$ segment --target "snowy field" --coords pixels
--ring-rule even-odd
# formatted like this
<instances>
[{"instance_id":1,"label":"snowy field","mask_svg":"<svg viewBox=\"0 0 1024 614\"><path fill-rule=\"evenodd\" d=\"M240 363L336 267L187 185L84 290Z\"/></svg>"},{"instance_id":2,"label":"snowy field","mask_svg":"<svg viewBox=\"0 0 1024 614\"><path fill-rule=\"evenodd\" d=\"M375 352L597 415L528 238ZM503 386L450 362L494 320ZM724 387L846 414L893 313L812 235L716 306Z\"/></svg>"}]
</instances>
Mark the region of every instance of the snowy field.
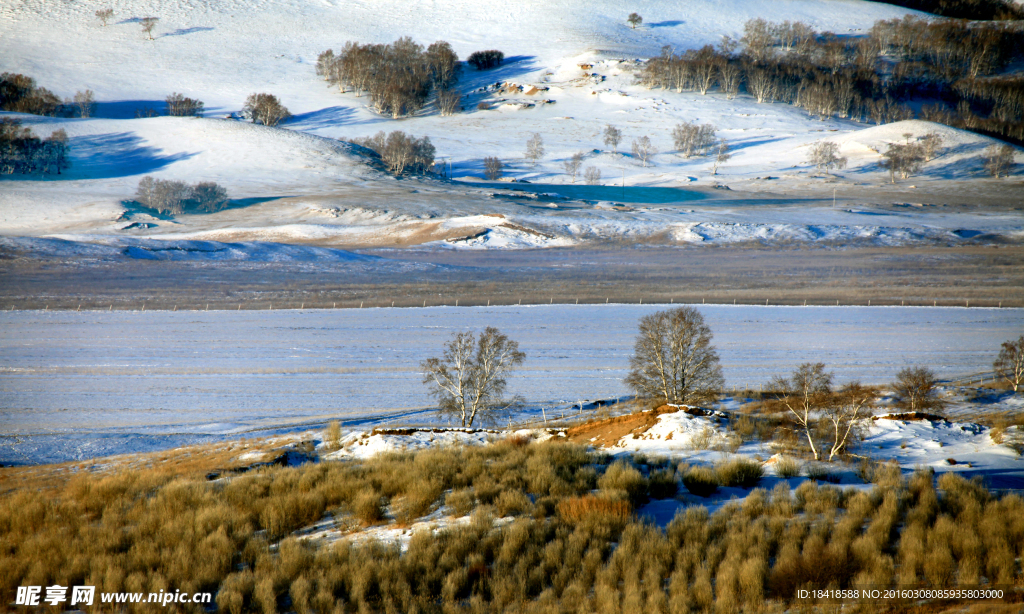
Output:
<instances>
[{"instance_id":1,"label":"snowy field","mask_svg":"<svg viewBox=\"0 0 1024 614\"><path fill-rule=\"evenodd\" d=\"M558 305L521 307L209 312L4 312L0 319L0 429L5 433L0 462L42 462L162 448L214 439L304 429L338 418L346 428L435 422L418 368L420 361L437 354L452 332L495 326L519 342L528 359L510 382L510 392L522 395L529 406L516 420L538 419L543 407L550 419L579 401L622 398L629 393L623 383L639 317L666 306L615 305L579 306ZM975 308L815 307L708 306L699 307L714 332L728 387L754 387L807 361L822 361L837 374L837 382L887 383L904 366L927 365L944 378L988 371L1000 343L1024 330L1024 310Z\"/></svg>"}]
</instances>

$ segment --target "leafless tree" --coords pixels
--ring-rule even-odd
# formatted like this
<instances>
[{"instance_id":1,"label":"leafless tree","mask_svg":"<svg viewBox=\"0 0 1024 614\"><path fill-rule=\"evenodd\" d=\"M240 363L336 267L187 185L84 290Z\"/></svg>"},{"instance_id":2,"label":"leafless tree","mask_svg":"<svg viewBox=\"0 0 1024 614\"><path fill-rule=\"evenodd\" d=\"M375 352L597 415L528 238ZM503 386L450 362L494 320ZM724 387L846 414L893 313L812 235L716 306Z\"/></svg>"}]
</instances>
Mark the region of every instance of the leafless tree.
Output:
<instances>
[{"instance_id":1,"label":"leafless tree","mask_svg":"<svg viewBox=\"0 0 1024 614\"><path fill-rule=\"evenodd\" d=\"M775 401L790 412L804 431L815 460L820 460L820 452L814 441L814 434L817 425L816 414L830 404L833 374L826 372L824 363L803 363L797 367L790 378L776 376L769 385L770 389L777 392L779 396Z\"/></svg>"},{"instance_id":2,"label":"leafless tree","mask_svg":"<svg viewBox=\"0 0 1024 614\"><path fill-rule=\"evenodd\" d=\"M64 129L58 129L52 133L47 139L43 141L43 173L50 173L61 174L63 170L70 168L70 163L69 154L70 148L68 135Z\"/></svg>"},{"instance_id":3,"label":"leafless tree","mask_svg":"<svg viewBox=\"0 0 1024 614\"><path fill-rule=\"evenodd\" d=\"M458 80L461 66L457 55L449 43L442 40L429 45L424 56L435 88L444 91L451 89Z\"/></svg>"},{"instance_id":4,"label":"leafless tree","mask_svg":"<svg viewBox=\"0 0 1024 614\"><path fill-rule=\"evenodd\" d=\"M1007 341L1002 344L1000 352L993 364L993 368L997 376L1005 380L1015 393L1020 391L1024 383L1024 334L1017 339Z\"/></svg>"},{"instance_id":5,"label":"leafless tree","mask_svg":"<svg viewBox=\"0 0 1024 614\"><path fill-rule=\"evenodd\" d=\"M95 109L95 95L91 90L87 89L88 90L76 92L73 98L73 104L77 107L79 116L85 118L91 117Z\"/></svg>"},{"instance_id":6,"label":"leafless tree","mask_svg":"<svg viewBox=\"0 0 1024 614\"><path fill-rule=\"evenodd\" d=\"M251 118L253 123L259 122L266 126L277 126L282 120L292 116L274 95L265 93L254 94L248 97L243 108L243 113L247 116Z\"/></svg>"},{"instance_id":7,"label":"leafless tree","mask_svg":"<svg viewBox=\"0 0 1024 614\"><path fill-rule=\"evenodd\" d=\"M415 172L426 173L434 167L435 148L426 136L417 139L400 131L391 131L380 147L378 152L390 171L398 176L407 172Z\"/></svg>"},{"instance_id":8,"label":"leafless tree","mask_svg":"<svg viewBox=\"0 0 1024 614\"><path fill-rule=\"evenodd\" d=\"M718 69L718 79L721 91L725 93L727 99L732 99L738 94L742 78L742 71L736 64L729 62L724 62L719 64Z\"/></svg>"},{"instance_id":9,"label":"leafless tree","mask_svg":"<svg viewBox=\"0 0 1024 614\"><path fill-rule=\"evenodd\" d=\"M728 161L732 155L728 144L724 139L720 139L715 150L715 157L713 167L713 175L717 175L717 170L720 165Z\"/></svg>"},{"instance_id":10,"label":"leafless tree","mask_svg":"<svg viewBox=\"0 0 1024 614\"><path fill-rule=\"evenodd\" d=\"M587 167L584 171L584 179L588 185L599 185L601 180L601 170L595 167Z\"/></svg>"},{"instance_id":11,"label":"leafless tree","mask_svg":"<svg viewBox=\"0 0 1024 614\"><path fill-rule=\"evenodd\" d=\"M644 316L640 321L639 330L625 383L642 399L678 404L699 404L713 402L724 384L718 354L711 344L713 334L698 310L692 307L680 307Z\"/></svg>"},{"instance_id":12,"label":"leafless tree","mask_svg":"<svg viewBox=\"0 0 1024 614\"><path fill-rule=\"evenodd\" d=\"M525 158L531 161L534 166L536 166L537 162L543 157L544 153L543 139L539 133L534 133L531 138L527 140Z\"/></svg>"},{"instance_id":13,"label":"leafless tree","mask_svg":"<svg viewBox=\"0 0 1024 614\"><path fill-rule=\"evenodd\" d=\"M140 19L139 22L143 33L149 37L149 40L153 40L152 32L156 24L160 19L156 17L146 17Z\"/></svg>"},{"instance_id":14,"label":"leafless tree","mask_svg":"<svg viewBox=\"0 0 1024 614\"><path fill-rule=\"evenodd\" d=\"M141 205L161 213L175 215L193 211L212 213L224 208L230 203L226 189L213 182L201 182L191 186L181 181L159 180L147 175L139 182L134 200Z\"/></svg>"},{"instance_id":15,"label":"leafless tree","mask_svg":"<svg viewBox=\"0 0 1024 614\"><path fill-rule=\"evenodd\" d=\"M925 160L924 149L920 144L914 143L890 143L879 165L885 169L889 170L891 183L895 183L895 179L897 175L904 179L908 178L921 170Z\"/></svg>"},{"instance_id":16,"label":"leafless tree","mask_svg":"<svg viewBox=\"0 0 1024 614\"><path fill-rule=\"evenodd\" d=\"M617 147L622 139L622 134L620 130L611 125L607 125L604 131L604 142L606 146L611 146L614 153L617 153Z\"/></svg>"},{"instance_id":17,"label":"leafless tree","mask_svg":"<svg viewBox=\"0 0 1024 614\"><path fill-rule=\"evenodd\" d=\"M755 67L747 72L746 77L747 89L755 98L758 103L762 103L766 102L770 103L774 102L778 95L778 85L773 75L767 69Z\"/></svg>"},{"instance_id":18,"label":"leafless tree","mask_svg":"<svg viewBox=\"0 0 1024 614\"><path fill-rule=\"evenodd\" d=\"M921 138L920 144L923 148L923 150L925 161L930 161L937 157L939 151L943 145L943 138L937 133L933 132L929 132Z\"/></svg>"},{"instance_id":19,"label":"leafless tree","mask_svg":"<svg viewBox=\"0 0 1024 614\"><path fill-rule=\"evenodd\" d=\"M771 55L771 49L775 41L772 31L771 25L765 20L761 18L755 18L747 21L744 26L744 35L741 40L745 46L745 53L755 62L760 62L768 59Z\"/></svg>"},{"instance_id":20,"label":"leafless tree","mask_svg":"<svg viewBox=\"0 0 1024 614\"><path fill-rule=\"evenodd\" d=\"M95 13L96 17L100 19L104 27L106 26L109 20L113 17L114 13L113 8L107 8L105 9L97 10Z\"/></svg>"},{"instance_id":21,"label":"leafless tree","mask_svg":"<svg viewBox=\"0 0 1024 614\"><path fill-rule=\"evenodd\" d=\"M487 70L501 65L504 60L504 53L498 50L474 51L467 59L467 63L478 70Z\"/></svg>"},{"instance_id":22,"label":"leafless tree","mask_svg":"<svg viewBox=\"0 0 1024 614\"><path fill-rule=\"evenodd\" d=\"M932 410L940 410L944 408L946 402L938 396L937 381L935 373L927 367L907 367L898 372L892 387L897 400L897 407L910 412Z\"/></svg>"},{"instance_id":23,"label":"leafless tree","mask_svg":"<svg viewBox=\"0 0 1024 614\"><path fill-rule=\"evenodd\" d=\"M198 117L202 115L204 107L204 102L186 97L182 94L178 93L173 93L165 99L168 115L185 117L190 116Z\"/></svg>"},{"instance_id":24,"label":"leafless tree","mask_svg":"<svg viewBox=\"0 0 1024 614\"><path fill-rule=\"evenodd\" d=\"M503 163L496 157L484 157L484 168L485 176L488 180L495 181L502 177L503 173Z\"/></svg>"},{"instance_id":25,"label":"leafless tree","mask_svg":"<svg viewBox=\"0 0 1024 614\"><path fill-rule=\"evenodd\" d=\"M847 385L833 395L822 411L822 417L828 424L830 434L828 462L830 462L845 449L850 437L864 422L870 416L875 397L875 391L854 382Z\"/></svg>"},{"instance_id":26,"label":"leafless tree","mask_svg":"<svg viewBox=\"0 0 1024 614\"><path fill-rule=\"evenodd\" d=\"M632 141L632 152L633 156L640 160L645 168L646 167L650 156L658 153L648 136L643 136Z\"/></svg>"},{"instance_id":27,"label":"leafless tree","mask_svg":"<svg viewBox=\"0 0 1024 614\"><path fill-rule=\"evenodd\" d=\"M448 116L453 115L460 110L462 94L455 90L444 90L439 92L436 99L437 108L442 116Z\"/></svg>"},{"instance_id":28,"label":"leafless tree","mask_svg":"<svg viewBox=\"0 0 1024 614\"><path fill-rule=\"evenodd\" d=\"M583 162L584 156L583 152L576 152L569 158L563 162L563 165L567 174L571 175L571 183L575 183L576 174L578 174Z\"/></svg>"},{"instance_id":29,"label":"leafless tree","mask_svg":"<svg viewBox=\"0 0 1024 614\"><path fill-rule=\"evenodd\" d=\"M684 157L689 158L695 155L705 155L715 142L715 126L711 124L698 125L690 122L683 122L676 125L672 132L673 142L677 151L683 153Z\"/></svg>"},{"instance_id":30,"label":"leafless tree","mask_svg":"<svg viewBox=\"0 0 1024 614\"><path fill-rule=\"evenodd\" d=\"M986 171L993 177L998 178L1001 176L1009 176L1011 168L1014 164L1015 149L1006 143L1001 145L991 145L984 151L983 158L983 165Z\"/></svg>"},{"instance_id":31,"label":"leafless tree","mask_svg":"<svg viewBox=\"0 0 1024 614\"><path fill-rule=\"evenodd\" d=\"M632 29L634 29L643 23L643 19L638 13L634 12L629 14L627 18L627 22L631 25Z\"/></svg>"},{"instance_id":32,"label":"leafless tree","mask_svg":"<svg viewBox=\"0 0 1024 614\"><path fill-rule=\"evenodd\" d=\"M445 345L443 357L426 359L421 366L424 376L423 380L439 403L439 409L460 419L463 427L472 426L479 413L499 409L507 403L503 398L507 384L507 376L512 369L525 361L525 354L519 350L518 343L510 339L496 328L488 327L478 336L471 332L456 333Z\"/></svg>"},{"instance_id":33,"label":"leafless tree","mask_svg":"<svg viewBox=\"0 0 1024 614\"><path fill-rule=\"evenodd\" d=\"M823 170L828 174L830 168L843 169L847 163L847 158L839 155L839 147L837 143L823 140L813 144L808 152L808 162L816 166L819 170Z\"/></svg>"}]
</instances>

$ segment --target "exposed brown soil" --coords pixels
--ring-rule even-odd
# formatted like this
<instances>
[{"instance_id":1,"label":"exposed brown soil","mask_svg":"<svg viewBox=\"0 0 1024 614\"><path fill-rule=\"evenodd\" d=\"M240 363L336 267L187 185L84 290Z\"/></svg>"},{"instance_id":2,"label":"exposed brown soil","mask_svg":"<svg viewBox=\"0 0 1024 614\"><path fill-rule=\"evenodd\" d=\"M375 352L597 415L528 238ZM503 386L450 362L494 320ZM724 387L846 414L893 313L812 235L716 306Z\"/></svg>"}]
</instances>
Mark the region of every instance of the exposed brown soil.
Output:
<instances>
[{"instance_id":1,"label":"exposed brown soil","mask_svg":"<svg viewBox=\"0 0 1024 614\"><path fill-rule=\"evenodd\" d=\"M605 419L593 420L566 430L566 438L571 442L602 448L610 448L625 436L632 435L637 439L656 424L660 415L674 413L681 411L695 415L706 415L705 411L698 408L683 408L676 406L663 405L653 410L647 410Z\"/></svg>"},{"instance_id":2,"label":"exposed brown soil","mask_svg":"<svg viewBox=\"0 0 1024 614\"><path fill-rule=\"evenodd\" d=\"M948 421L942 416L915 411L915 412L896 413L883 415L872 416L872 420L878 420L883 419L888 420L944 422Z\"/></svg>"}]
</instances>

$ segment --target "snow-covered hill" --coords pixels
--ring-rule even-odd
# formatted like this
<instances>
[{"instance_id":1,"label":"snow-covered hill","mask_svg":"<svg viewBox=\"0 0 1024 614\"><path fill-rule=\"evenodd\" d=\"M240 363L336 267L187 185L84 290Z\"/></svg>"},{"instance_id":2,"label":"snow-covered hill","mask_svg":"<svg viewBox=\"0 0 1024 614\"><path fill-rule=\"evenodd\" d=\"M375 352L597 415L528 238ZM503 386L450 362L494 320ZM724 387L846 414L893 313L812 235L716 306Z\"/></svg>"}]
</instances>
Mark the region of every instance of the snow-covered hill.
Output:
<instances>
[{"instance_id":1,"label":"snow-covered hill","mask_svg":"<svg viewBox=\"0 0 1024 614\"><path fill-rule=\"evenodd\" d=\"M948 233L967 227L969 236L994 234L1017 241L1024 228L1016 219L945 216L938 222L902 215L871 219L803 206L797 210L719 206L728 193L706 190L715 206L617 208L592 202L567 207L552 199L514 203L477 188L389 178L366 165L366 159L335 140L394 130L430 137L454 177L481 177L484 156L501 157L508 176L536 183L567 184L563 162L575 152L584 152L584 166L600 170L605 185L709 188L721 182L736 190L823 193L832 187L859 196L847 202L893 202L886 192L887 174L878 167L879 149L907 132L930 132L931 125L869 127L841 119L822 122L787 104L756 104L751 98L648 90L634 84L637 59L657 54L664 44L680 50L718 42L722 35L739 37L748 18L802 20L820 31L861 34L875 21L908 13L897 6L859 0L780 0L769 3L735 0L639 1L627 8L610 0L501 3L461 0L443 3L388 0L142 0L85 1L17 0L0 4L0 70L27 74L62 97L90 88L99 101L94 119L20 118L42 136L62 127L71 137L73 169L62 178L0 177L0 235L123 235L223 241L282 241L342 246L403 245L449 240L457 247L515 247L557 245L622 236L643 240L658 237L684 242L748 241L865 240L883 243L959 240ZM424 44L447 39L463 59L478 49L503 49L507 63L491 72L465 71L461 86L466 112L442 118L430 106L416 117L394 121L371 113L364 97L340 93L314 74L317 53L349 41L390 42L405 34ZM137 213L126 218L124 205L143 175L190 182L217 181L241 206L213 215L160 220ZM963 180L1004 191L1005 180L980 179L980 152L991 140L939 126L951 147L926 167L920 180L944 182L939 193L958 203L965 191L947 182ZM709 158L684 158L675 151L669 131L681 120L714 124L732 149L733 157L713 175ZM240 110L248 93L274 92L295 116L274 130L224 117ZM851 166L838 178L820 178L806 162L807 146L823 137L838 141ZM174 91L206 102L206 118L135 118L137 110L163 110L163 99ZM631 139L649 136L657 151L646 166L628 155ZM523 159L526 138L541 133L547 152L536 166ZM617 152L604 145L601 132L608 123L620 127L625 137ZM507 82L548 88L533 96L492 87ZM159 17L152 41L143 36L139 18ZM644 16L643 26L632 30L624 19L633 10ZM115 17L104 27L93 13L110 6Z\"/></svg>"}]
</instances>

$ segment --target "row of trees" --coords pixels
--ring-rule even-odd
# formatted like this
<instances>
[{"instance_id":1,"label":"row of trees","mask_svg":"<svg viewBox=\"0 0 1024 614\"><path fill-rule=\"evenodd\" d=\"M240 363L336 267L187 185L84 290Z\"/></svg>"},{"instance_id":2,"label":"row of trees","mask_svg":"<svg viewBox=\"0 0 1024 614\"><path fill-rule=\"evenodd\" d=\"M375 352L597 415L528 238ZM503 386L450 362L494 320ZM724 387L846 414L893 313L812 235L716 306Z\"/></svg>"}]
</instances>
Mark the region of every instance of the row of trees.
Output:
<instances>
[{"instance_id":1,"label":"row of trees","mask_svg":"<svg viewBox=\"0 0 1024 614\"><path fill-rule=\"evenodd\" d=\"M4 73L0 77L0 109L8 111L39 115L65 117L91 117L95 108L95 95L91 90L79 91L69 98L62 100L48 89L38 86L33 78L22 74Z\"/></svg>"},{"instance_id":2,"label":"row of trees","mask_svg":"<svg viewBox=\"0 0 1024 614\"><path fill-rule=\"evenodd\" d=\"M373 136L360 139L352 139L353 143L367 148L379 155L389 171L397 175L409 173L418 173L423 174L431 171L434 167L436 151L429 138L425 136L418 138L408 135L401 131L393 131L388 135L381 131Z\"/></svg>"},{"instance_id":3,"label":"row of trees","mask_svg":"<svg viewBox=\"0 0 1024 614\"><path fill-rule=\"evenodd\" d=\"M191 185L179 181L155 179L149 175L140 180L134 200L141 206L151 209L160 214L168 214L173 215L198 212L211 213L219 211L227 207L230 202L226 189L213 182L201 182Z\"/></svg>"},{"instance_id":4,"label":"row of trees","mask_svg":"<svg viewBox=\"0 0 1024 614\"><path fill-rule=\"evenodd\" d=\"M18 119L10 117L1 117L0 122L0 174L60 174L70 167L70 148L68 136L63 129L56 130L44 140L35 135L30 128L24 127Z\"/></svg>"},{"instance_id":5,"label":"row of trees","mask_svg":"<svg viewBox=\"0 0 1024 614\"><path fill-rule=\"evenodd\" d=\"M958 22L954 20L932 21L908 16L903 19L876 22L867 38L842 39L829 32L820 34L801 23L772 23L759 19L748 21L741 41L724 38L717 48L710 46L677 54L669 47L664 47L660 56L648 60L637 79L649 87L706 93L716 87L730 98L744 91L761 103L779 101L796 104L818 118L841 117L884 124L914 117L908 101L929 100L928 108L921 111L923 118L973 130L1024 140L1024 76L998 74L1002 69L1024 58L1024 29L1019 24Z\"/></svg>"},{"instance_id":6,"label":"row of trees","mask_svg":"<svg viewBox=\"0 0 1024 614\"><path fill-rule=\"evenodd\" d=\"M713 335L700 312L692 307L678 307L642 317L625 381L640 400L677 405L707 404L716 401L725 383L718 355L712 343ZM860 424L874 409L879 390L853 382L836 388L833 375L821 362L800 364L790 376L776 376L768 385L766 408L772 412L788 412L803 431L815 460L832 460L843 451ZM471 426L480 412L509 405L504 398L507 373L526 360L517 343L490 326L479 337L469 332L457 333L445 346L443 357L427 359L421 366L430 393L437 398L441 411L456 414L464 426ZM898 372L892 387L898 408L911 412L940 411L946 403L939 395L936 373L925 367L907 367ZM1018 339L1005 342L993 366L996 373L1010 384L1016 393L1024 382L1024 334Z\"/></svg>"}]
</instances>

